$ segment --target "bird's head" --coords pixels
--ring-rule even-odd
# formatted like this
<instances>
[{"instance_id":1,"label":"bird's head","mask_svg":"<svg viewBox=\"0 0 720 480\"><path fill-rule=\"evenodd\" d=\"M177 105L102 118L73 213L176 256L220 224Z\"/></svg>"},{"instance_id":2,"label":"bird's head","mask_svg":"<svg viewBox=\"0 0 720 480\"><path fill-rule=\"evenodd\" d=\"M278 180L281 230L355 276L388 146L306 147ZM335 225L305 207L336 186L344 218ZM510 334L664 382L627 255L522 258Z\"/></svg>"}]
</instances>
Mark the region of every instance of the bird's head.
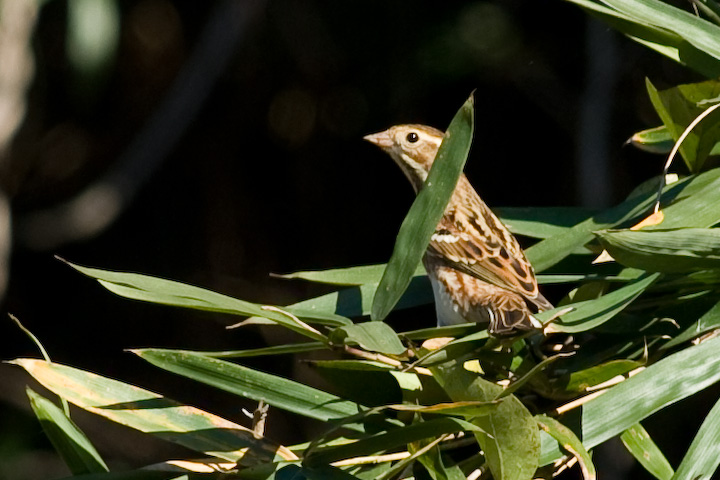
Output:
<instances>
[{"instance_id":1,"label":"bird's head","mask_svg":"<svg viewBox=\"0 0 720 480\"><path fill-rule=\"evenodd\" d=\"M422 125L409 124L394 126L382 132L365 136L364 139L378 146L390 155L400 167L412 184L415 191L419 191L426 179L444 136L443 132L434 128Z\"/></svg>"}]
</instances>

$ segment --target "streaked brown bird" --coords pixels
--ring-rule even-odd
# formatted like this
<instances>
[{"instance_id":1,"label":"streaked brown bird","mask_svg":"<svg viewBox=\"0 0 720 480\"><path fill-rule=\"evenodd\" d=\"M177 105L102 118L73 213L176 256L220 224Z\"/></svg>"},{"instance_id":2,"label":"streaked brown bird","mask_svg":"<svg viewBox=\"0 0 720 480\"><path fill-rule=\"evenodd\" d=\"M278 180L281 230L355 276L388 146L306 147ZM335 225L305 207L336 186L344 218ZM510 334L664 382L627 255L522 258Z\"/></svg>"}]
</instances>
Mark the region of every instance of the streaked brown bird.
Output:
<instances>
[{"instance_id":1,"label":"streaked brown bird","mask_svg":"<svg viewBox=\"0 0 720 480\"><path fill-rule=\"evenodd\" d=\"M488 333L495 336L506 336L542 327L541 323L533 317L533 313L553 308L539 291L533 269L515 238L480 198L463 173L422 259L433 287L438 322L440 326L470 322L488 322ZM423 125L398 125L380 133L364 136L366 140L378 146L390 155L410 181L416 193L422 189L444 136L442 131Z\"/></svg>"}]
</instances>

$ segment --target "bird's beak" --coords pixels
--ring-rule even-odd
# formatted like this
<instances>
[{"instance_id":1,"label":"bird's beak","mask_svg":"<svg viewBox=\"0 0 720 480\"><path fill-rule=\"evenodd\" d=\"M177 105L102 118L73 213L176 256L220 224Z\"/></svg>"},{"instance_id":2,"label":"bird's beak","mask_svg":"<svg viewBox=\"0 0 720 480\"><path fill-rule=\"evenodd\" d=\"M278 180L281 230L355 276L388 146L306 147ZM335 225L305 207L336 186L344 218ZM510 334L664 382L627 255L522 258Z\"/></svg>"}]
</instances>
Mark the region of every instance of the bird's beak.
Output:
<instances>
[{"instance_id":1,"label":"bird's beak","mask_svg":"<svg viewBox=\"0 0 720 480\"><path fill-rule=\"evenodd\" d=\"M387 130L382 132L381 132L364 136L363 139L369 142L374 144L383 149L387 149L393 146L393 141Z\"/></svg>"}]
</instances>

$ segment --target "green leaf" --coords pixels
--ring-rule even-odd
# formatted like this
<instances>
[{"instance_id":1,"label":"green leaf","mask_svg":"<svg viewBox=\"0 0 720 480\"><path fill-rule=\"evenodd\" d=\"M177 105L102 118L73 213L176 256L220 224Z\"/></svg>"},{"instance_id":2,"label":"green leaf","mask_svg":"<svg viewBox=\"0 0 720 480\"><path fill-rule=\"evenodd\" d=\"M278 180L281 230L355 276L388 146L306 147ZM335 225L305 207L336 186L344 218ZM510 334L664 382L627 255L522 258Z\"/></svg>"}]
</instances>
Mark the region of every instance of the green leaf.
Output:
<instances>
[{"instance_id":1,"label":"green leaf","mask_svg":"<svg viewBox=\"0 0 720 480\"><path fill-rule=\"evenodd\" d=\"M645 274L624 286L599 298L571 304L536 314L535 317L542 322L546 321L558 312L572 306L573 310L563 315L548 328L553 331L572 333L590 330L597 327L612 318L618 313L624 309L641 294L655 281L661 276L658 272L653 274Z\"/></svg>"},{"instance_id":2,"label":"green leaf","mask_svg":"<svg viewBox=\"0 0 720 480\"><path fill-rule=\"evenodd\" d=\"M95 473L108 471L107 466L95 448L86 436L64 412L51 401L38 394L29 388L25 388L33 410L42 426L43 430L50 440L53 446L73 474L77 475L85 473Z\"/></svg>"},{"instance_id":3,"label":"green leaf","mask_svg":"<svg viewBox=\"0 0 720 480\"><path fill-rule=\"evenodd\" d=\"M300 383L229 362L185 351L158 349L137 349L132 352L154 365L163 369L240 396L258 401L262 400L269 405L322 421L334 420L356 414L359 406L355 403L343 400L336 396Z\"/></svg>"},{"instance_id":4,"label":"green leaf","mask_svg":"<svg viewBox=\"0 0 720 480\"><path fill-rule=\"evenodd\" d=\"M709 479L713 477L720 463L720 400L713 407L704 420L677 470L671 479L676 480L692 480L700 478L705 479Z\"/></svg>"},{"instance_id":5,"label":"green leaf","mask_svg":"<svg viewBox=\"0 0 720 480\"><path fill-rule=\"evenodd\" d=\"M265 459L273 459L276 455L291 460L296 458L294 454L284 447L276 445L264 439L257 439L249 429L193 407L181 404L160 395L137 387L91 373L55 363L32 359L17 359L11 362L22 367L46 388L79 407L113 421L209 455L233 461L241 459L246 453L241 449L250 448L251 453Z\"/></svg>"},{"instance_id":6,"label":"green leaf","mask_svg":"<svg viewBox=\"0 0 720 480\"><path fill-rule=\"evenodd\" d=\"M177 472L142 470L135 470L123 472L110 472L75 475L60 480L195 480L208 478L207 475L203 476L199 475L179 476Z\"/></svg>"},{"instance_id":7,"label":"green leaf","mask_svg":"<svg viewBox=\"0 0 720 480\"><path fill-rule=\"evenodd\" d=\"M670 480L674 474L672 467L650 436L641 424L637 423L626 430L620 436L621 440L627 449L640 464L651 474L656 478L660 480Z\"/></svg>"},{"instance_id":8,"label":"green leaf","mask_svg":"<svg viewBox=\"0 0 720 480\"><path fill-rule=\"evenodd\" d=\"M316 317L334 315L341 315L345 317L359 317L369 315L371 311L372 302L377 289L377 284L365 284L345 289L284 307L285 310L303 318L310 318L311 314ZM396 310L408 308L431 303L433 299L432 289L429 281L426 276L413 277L408 287L395 307Z\"/></svg>"},{"instance_id":9,"label":"green leaf","mask_svg":"<svg viewBox=\"0 0 720 480\"><path fill-rule=\"evenodd\" d=\"M82 273L98 280L100 284L112 292L123 297L149 302L178 307L246 316L256 316L267 318L296 332L314 339L326 342L327 340L324 336L299 324L287 316L275 311L265 309L260 305L237 299L201 288L165 279L139 274L109 271L85 267L66 262L70 266ZM326 322L333 325L351 324L350 320L335 315L335 318ZM328 315L321 315L322 318L328 319Z\"/></svg>"},{"instance_id":10,"label":"green leaf","mask_svg":"<svg viewBox=\"0 0 720 480\"><path fill-rule=\"evenodd\" d=\"M630 143L641 150L651 153L664 154L669 154L675 142L665 126L661 126L637 132L629 139ZM712 147L709 156L720 155L720 141Z\"/></svg>"},{"instance_id":11,"label":"green leaf","mask_svg":"<svg viewBox=\"0 0 720 480\"><path fill-rule=\"evenodd\" d=\"M536 415L536 420L541 429L546 432L556 440L564 449L570 453L577 459L583 474L583 480L592 480L596 479L596 474L594 465L588 452L582 443L577 437L572 430L553 418L545 415Z\"/></svg>"},{"instance_id":12,"label":"green leaf","mask_svg":"<svg viewBox=\"0 0 720 480\"><path fill-rule=\"evenodd\" d=\"M685 11L658 0L602 0L604 4L644 24L659 27L678 35L700 50L715 58L720 60L720 28L716 25Z\"/></svg>"},{"instance_id":13,"label":"green leaf","mask_svg":"<svg viewBox=\"0 0 720 480\"><path fill-rule=\"evenodd\" d=\"M643 371L612 387L599 396L588 401L579 409L573 410L563 416L563 424L578 426L573 428L577 436L582 439L586 448L590 449L617 435L663 408L706 388L720 380L720 357L717 353L720 348L720 336L688 348L667 357L650 366ZM542 443L541 465L547 465L561 456L557 443L547 436L543 436Z\"/></svg>"},{"instance_id":14,"label":"green leaf","mask_svg":"<svg viewBox=\"0 0 720 480\"><path fill-rule=\"evenodd\" d=\"M640 362L622 359L619 360L614 360L585 369L568 374L566 378L561 380L561 383L565 383L564 388L569 391L580 392L585 392L587 389L603 383L613 378L627 373L644 365Z\"/></svg>"},{"instance_id":15,"label":"green leaf","mask_svg":"<svg viewBox=\"0 0 720 480\"><path fill-rule=\"evenodd\" d=\"M649 214L656 196L653 192L643 195L633 196L617 206L604 211L570 228L565 232L541 241L526 250L526 255L534 267L536 272L540 272L556 264L594 238L593 232L615 227L626 222L636 221ZM703 173L686 178L665 187L661 200L664 205L673 200L674 204L664 210L666 215L662 228L674 228L684 226L709 227L720 220L707 224L711 219L719 216L720 204L720 169L714 169ZM687 222L696 223L688 226Z\"/></svg>"},{"instance_id":16,"label":"green leaf","mask_svg":"<svg viewBox=\"0 0 720 480\"><path fill-rule=\"evenodd\" d=\"M720 302L718 302L695 322L681 333L662 346L663 349L668 349L690 340L710 331L720 327Z\"/></svg>"},{"instance_id":17,"label":"green leaf","mask_svg":"<svg viewBox=\"0 0 720 480\"><path fill-rule=\"evenodd\" d=\"M568 0L578 5L635 41L681 64L689 67L709 78L717 78L720 74L720 63L717 59L691 43L678 34L667 29L658 27L650 22L642 21L615 9L610 8L595 1L587 0Z\"/></svg>"},{"instance_id":18,"label":"green leaf","mask_svg":"<svg viewBox=\"0 0 720 480\"><path fill-rule=\"evenodd\" d=\"M312 361L312 364L320 368L354 371L379 372L385 372L392 371L396 368L384 363L366 360L318 360L316 361Z\"/></svg>"},{"instance_id":19,"label":"green leaf","mask_svg":"<svg viewBox=\"0 0 720 480\"><path fill-rule=\"evenodd\" d=\"M321 342L307 342L303 343L280 345L253 349L224 351L187 351L190 353L216 358L241 358L261 356L291 354L328 349L327 345Z\"/></svg>"},{"instance_id":20,"label":"green leaf","mask_svg":"<svg viewBox=\"0 0 720 480\"><path fill-rule=\"evenodd\" d=\"M400 340L397 335L389 325L379 322L366 322L349 326L339 327L333 330L330 336L330 340L336 344L341 344L351 342L355 342L365 349L370 351L389 354L400 355L407 350Z\"/></svg>"},{"instance_id":21,"label":"green leaf","mask_svg":"<svg viewBox=\"0 0 720 480\"><path fill-rule=\"evenodd\" d=\"M482 430L472 423L451 417L444 417L431 420L423 421L370 436L352 443L336 446L321 447L314 450L305 457L305 462L310 465L323 465L347 458L376 454L400 446L405 447L408 443L427 438L436 438L444 434L465 431L477 432L481 435Z\"/></svg>"},{"instance_id":22,"label":"green leaf","mask_svg":"<svg viewBox=\"0 0 720 480\"><path fill-rule=\"evenodd\" d=\"M638 149L651 153L664 154L669 154L675 142L666 127L663 125L661 126L648 129L637 132L629 139L629 142Z\"/></svg>"},{"instance_id":23,"label":"green leaf","mask_svg":"<svg viewBox=\"0 0 720 480\"><path fill-rule=\"evenodd\" d=\"M292 464L283 467L274 475L273 480L357 480L357 478L341 469L333 466L327 465L317 466L317 468L312 468L306 465L298 465Z\"/></svg>"},{"instance_id":24,"label":"green leaf","mask_svg":"<svg viewBox=\"0 0 720 480\"><path fill-rule=\"evenodd\" d=\"M417 269L423 255L451 197L466 161L472 140L474 120L473 96L471 96L459 110L449 126L424 185L418 194L400 228L394 250L376 293L373 302L371 318L376 321L384 319L398 302L408 286L413 275Z\"/></svg>"},{"instance_id":25,"label":"green leaf","mask_svg":"<svg viewBox=\"0 0 720 480\"><path fill-rule=\"evenodd\" d=\"M646 83L649 95L655 109L675 143L691 123L713 103L717 103L720 92L720 82L713 80L700 83L682 85L661 91L657 90L647 78ZM700 171L705 161L720 137L720 113L712 112L691 130L678 149L691 172L695 173ZM720 34L718 27L716 34Z\"/></svg>"},{"instance_id":26,"label":"green leaf","mask_svg":"<svg viewBox=\"0 0 720 480\"><path fill-rule=\"evenodd\" d=\"M540 446L536 422L526 408L513 394L502 400L496 411L488 415L479 417L468 417L468 419L488 434L475 434L475 436L484 453L494 479L499 480L525 480L531 477L537 469ZM468 371L460 364L453 361L431 368L433 375L453 401L477 401L486 402L494 400L502 393L503 388Z\"/></svg>"},{"instance_id":27,"label":"green leaf","mask_svg":"<svg viewBox=\"0 0 720 480\"><path fill-rule=\"evenodd\" d=\"M682 229L638 231L628 230L606 230L595 233L603 246L617 262L625 266L653 272L682 273L695 270L720 268L720 228L683 228Z\"/></svg>"},{"instance_id":28,"label":"green leaf","mask_svg":"<svg viewBox=\"0 0 720 480\"><path fill-rule=\"evenodd\" d=\"M290 279L300 279L312 282L339 285L352 285L379 284L387 264L377 264L375 265L370 265L315 271L302 271L281 275L274 275L279 278ZM413 276L424 276L426 273L423 265L419 264Z\"/></svg>"},{"instance_id":29,"label":"green leaf","mask_svg":"<svg viewBox=\"0 0 720 480\"><path fill-rule=\"evenodd\" d=\"M435 413L447 415L458 415L470 418L487 415L495 411L501 402L493 401L488 402L480 401L463 401L461 402L442 403L429 406L408 404L388 405L386 408L399 411L403 411L425 413Z\"/></svg>"},{"instance_id":30,"label":"green leaf","mask_svg":"<svg viewBox=\"0 0 720 480\"><path fill-rule=\"evenodd\" d=\"M593 210L576 207L535 207L529 208L503 207L494 210L511 232L517 235L543 239L562 233L571 227L591 217L597 212Z\"/></svg>"},{"instance_id":31,"label":"green leaf","mask_svg":"<svg viewBox=\"0 0 720 480\"><path fill-rule=\"evenodd\" d=\"M564 354L560 353L546 358L535 365L521 377L515 380L503 389L502 393L497 398L497 400L501 399L512 394L527 383L542 371L545 367L561 358L569 356L573 354Z\"/></svg>"},{"instance_id":32,"label":"green leaf","mask_svg":"<svg viewBox=\"0 0 720 480\"><path fill-rule=\"evenodd\" d=\"M457 465L446 467L442 457L440 449L438 445L434 445L433 447L417 456L417 459L426 469L432 480L466 480L466 477ZM417 454L431 442L428 440L422 440L408 445L408 451L412 454Z\"/></svg>"}]
</instances>

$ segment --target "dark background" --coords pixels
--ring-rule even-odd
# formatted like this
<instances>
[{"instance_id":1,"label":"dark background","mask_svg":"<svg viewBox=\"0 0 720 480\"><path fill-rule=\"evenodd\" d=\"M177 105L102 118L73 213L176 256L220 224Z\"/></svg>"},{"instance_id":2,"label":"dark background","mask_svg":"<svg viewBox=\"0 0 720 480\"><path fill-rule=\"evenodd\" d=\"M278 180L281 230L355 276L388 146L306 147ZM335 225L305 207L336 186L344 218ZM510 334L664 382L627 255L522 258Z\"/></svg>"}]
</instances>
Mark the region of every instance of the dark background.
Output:
<instances>
[{"instance_id":1,"label":"dark background","mask_svg":"<svg viewBox=\"0 0 720 480\"><path fill-rule=\"evenodd\" d=\"M269 278L268 273L386 262L392 250L394 236L413 198L411 187L390 159L361 137L398 123L425 123L443 129L473 89L476 93L476 138L465 172L490 206L612 205L636 184L659 173L664 158L645 155L623 144L633 132L660 124L645 94L645 76L661 87L698 79L692 73L594 22L575 6L558 0L435 2L285 0L217 2L145 0L119 2L119 45L102 74L88 79L74 70L66 55L67 3L57 0L42 6L32 39L35 66L23 123L0 160L0 187L12 204L12 247L2 312L12 312L40 338L54 360L125 380L245 423L237 399L159 371L122 349L149 346L206 350L240 349L281 341L283 333L272 329L224 330L234 318L143 304L118 298L53 258L53 254L84 265L147 273L198 285L250 301L284 305L325 292L323 287ZM33 381L19 368L0 364L0 479L58 478L68 474L30 413L24 387ZM185 451L76 410L74 416L112 467L122 469L189 455ZM673 464L677 465L708 405L697 399L684 402L647 425ZM35 346L8 320L0 322L0 357L38 356ZM272 409L267 434L278 442L300 442L306 423ZM243 363L313 383L312 373L287 356ZM610 445L596 453L608 469L627 464L621 450ZM116 195L118 202L110 205L87 194L100 191ZM430 317L411 311L397 318L406 323ZM689 424L667 426L688 410L694 413ZM637 469L606 478L642 478ZM97 227L82 229L88 218L98 218Z\"/></svg>"}]
</instances>

